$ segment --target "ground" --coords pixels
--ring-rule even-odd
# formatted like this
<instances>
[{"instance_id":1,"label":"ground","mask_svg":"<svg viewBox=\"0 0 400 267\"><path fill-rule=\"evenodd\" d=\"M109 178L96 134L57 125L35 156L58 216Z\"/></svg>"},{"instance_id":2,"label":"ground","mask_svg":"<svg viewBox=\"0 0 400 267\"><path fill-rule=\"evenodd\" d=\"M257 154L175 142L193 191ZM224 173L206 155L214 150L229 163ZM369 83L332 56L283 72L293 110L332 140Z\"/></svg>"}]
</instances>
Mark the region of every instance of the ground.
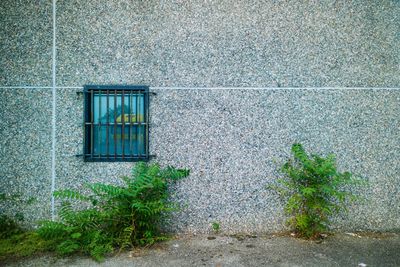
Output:
<instances>
[{"instance_id":1,"label":"ground","mask_svg":"<svg viewBox=\"0 0 400 267\"><path fill-rule=\"evenodd\" d=\"M148 249L140 249L129 252L125 252L106 259L103 263L99 264L86 257L75 257L61 259L53 256L44 256L7 263L7 266L143 266L254 266L380 266L400 266L400 233L386 233L382 234L370 233L343 233L328 236L321 241L308 241L294 238L289 235L242 235L226 236L222 235L190 236L181 236Z\"/></svg>"}]
</instances>

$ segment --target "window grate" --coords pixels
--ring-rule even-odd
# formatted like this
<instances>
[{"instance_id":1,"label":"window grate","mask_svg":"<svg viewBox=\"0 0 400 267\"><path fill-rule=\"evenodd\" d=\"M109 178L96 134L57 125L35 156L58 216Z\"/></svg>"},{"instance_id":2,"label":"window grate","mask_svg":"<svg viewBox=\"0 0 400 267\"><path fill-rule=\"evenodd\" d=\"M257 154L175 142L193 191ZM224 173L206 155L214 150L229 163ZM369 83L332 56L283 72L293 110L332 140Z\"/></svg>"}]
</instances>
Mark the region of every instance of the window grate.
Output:
<instances>
[{"instance_id":1,"label":"window grate","mask_svg":"<svg viewBox=\"0 0 400 267\"><path fill-rule=\"evenodd\" d=\"M85 161L145 161L149 159L149 88L146 86L106 86L86 85L84 88L84 106L85 110L84 125L84 157Z\"/></svg>"}]
</instances>

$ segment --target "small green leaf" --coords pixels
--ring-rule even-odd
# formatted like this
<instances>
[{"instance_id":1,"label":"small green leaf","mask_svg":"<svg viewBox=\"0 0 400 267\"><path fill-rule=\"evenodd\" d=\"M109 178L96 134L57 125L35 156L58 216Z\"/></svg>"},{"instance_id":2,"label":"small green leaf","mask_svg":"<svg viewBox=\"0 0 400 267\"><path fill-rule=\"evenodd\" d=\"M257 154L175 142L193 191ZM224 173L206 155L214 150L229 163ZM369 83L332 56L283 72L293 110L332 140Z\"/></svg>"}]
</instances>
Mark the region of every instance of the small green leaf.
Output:
<instances>
[{"instance_id":1,"label":"small green leaf","mask_svg":"<svg viewBox=\"0 0 400 267\"><path fill-rule=\"evenodd\" d=\"M82 234L78 232L76 233L71 234L71 238L75 239L79 239L82 235Z\"/></svg>"}]
</instances>

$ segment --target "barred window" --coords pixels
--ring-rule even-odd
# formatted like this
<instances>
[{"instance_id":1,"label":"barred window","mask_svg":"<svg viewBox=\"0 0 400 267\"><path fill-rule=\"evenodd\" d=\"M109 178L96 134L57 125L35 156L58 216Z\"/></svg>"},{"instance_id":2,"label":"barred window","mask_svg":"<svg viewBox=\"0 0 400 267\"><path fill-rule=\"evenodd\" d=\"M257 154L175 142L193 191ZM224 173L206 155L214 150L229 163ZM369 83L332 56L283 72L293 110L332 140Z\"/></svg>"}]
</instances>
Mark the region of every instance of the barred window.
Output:
<instances>
[{"instance_id":1,"label":"barred window","mask_svg":"<svg viewBox=\"0 0 400 267\"><path fill-rule=\"evenodd\" d=\"M84 142L84 157L85 161L144 161L149 159L149 113L148 109L149 105L149 88L146 86L106 86L86 85L84 88L85 102L84 106L85 110L84 127L85 131Z\"/></svg>"}]
</instances>

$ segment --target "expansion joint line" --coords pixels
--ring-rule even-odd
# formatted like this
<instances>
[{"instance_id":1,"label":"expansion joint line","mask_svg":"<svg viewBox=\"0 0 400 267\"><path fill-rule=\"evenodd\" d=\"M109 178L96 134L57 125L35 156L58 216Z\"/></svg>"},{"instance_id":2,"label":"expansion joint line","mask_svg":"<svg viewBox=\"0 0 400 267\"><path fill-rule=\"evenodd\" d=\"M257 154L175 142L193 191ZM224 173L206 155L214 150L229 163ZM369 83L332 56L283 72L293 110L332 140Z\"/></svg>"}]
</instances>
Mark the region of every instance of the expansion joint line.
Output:
<instances>
[{"instance_id":1,"label":"expansion joint line","mask_svg":"<svg viewBox=\"0 0 400 267\"><path fill-rule=\"evenodd\" d=\"M53 27L53 35L52 58L52 139L51 162L51 217L53 221L55 218L55 200L53 194L55 190L56 172L56 114L56 92L57 94L56 87L56 0L53 0L52 3Z\"/></svg>"}]
</instances>

